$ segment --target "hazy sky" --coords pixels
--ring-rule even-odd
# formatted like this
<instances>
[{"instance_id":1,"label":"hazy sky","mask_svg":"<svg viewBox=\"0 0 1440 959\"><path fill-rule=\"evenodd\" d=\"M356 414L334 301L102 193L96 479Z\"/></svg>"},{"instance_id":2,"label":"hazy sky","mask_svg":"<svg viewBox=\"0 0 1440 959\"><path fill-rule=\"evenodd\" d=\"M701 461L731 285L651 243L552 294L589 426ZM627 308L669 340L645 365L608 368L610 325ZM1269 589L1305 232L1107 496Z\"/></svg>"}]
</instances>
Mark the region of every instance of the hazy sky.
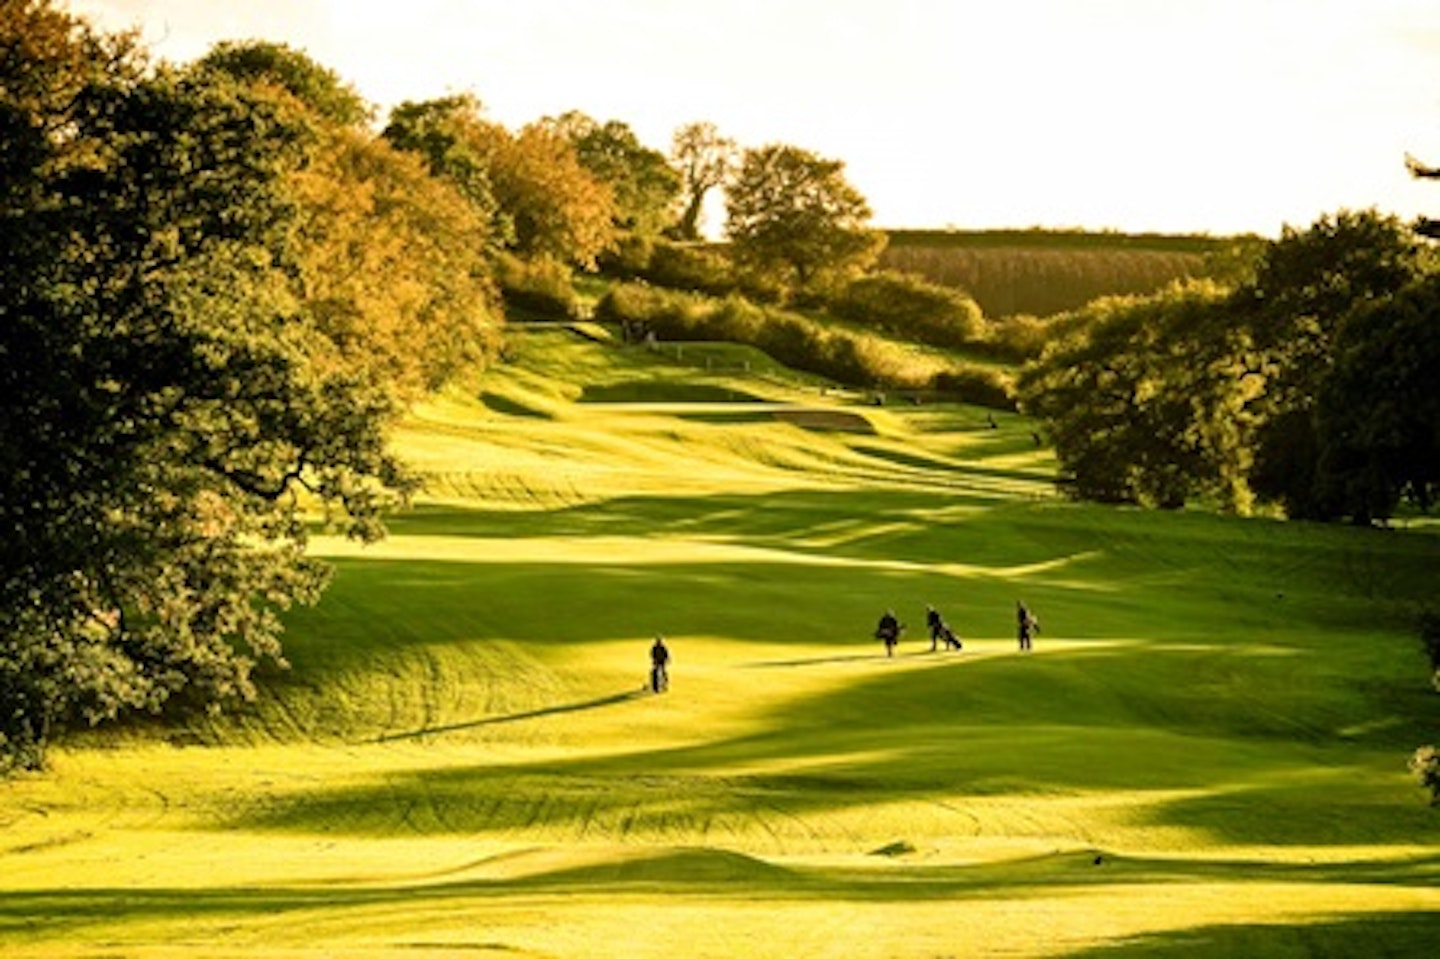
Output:
<instances>
[{"instance_id":1,"label":"hazy sky","mask_svg":"<svg viewBox=\"0 0 1440 959\"><path fill-rule=\"evenodd\" d=\"M493 118L512 126L572 109L628 123L647 145L666 151L675 127L707 119L746 147L784 141L845 162L849 180L871 201L877 226L1077 226L1143 231L1276 234L1284 223L1302 226L1343 207L1440 216L1440 184L1411 181L1402 164L1407 151L1440 166L1440 0L383 0L70 0L69 7L107 29L138 26L152 52L170 61L191 61L220 39L266 38L303 49L384 109L402 100L473 91Z\"/></svg>"}]
</instances>

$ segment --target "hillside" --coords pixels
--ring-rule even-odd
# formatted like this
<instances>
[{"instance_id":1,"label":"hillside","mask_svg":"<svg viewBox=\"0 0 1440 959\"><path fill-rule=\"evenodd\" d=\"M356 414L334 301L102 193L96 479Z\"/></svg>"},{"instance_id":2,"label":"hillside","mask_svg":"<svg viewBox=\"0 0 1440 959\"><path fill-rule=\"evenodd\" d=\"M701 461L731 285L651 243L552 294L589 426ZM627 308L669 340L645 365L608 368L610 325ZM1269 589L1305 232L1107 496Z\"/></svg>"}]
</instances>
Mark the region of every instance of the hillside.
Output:
<instances>
[{"instance_id":1,"label":"hillside","mask_svg":"<svg viewBox=\"0 0 1440 959\"><path fill-rule=\"evenodd\" d=\"M1095 507L1058 500L1049 481L1054 462L1023 417L956 405L870 405L738 347L698 346L713 362L597 342L551 327L513 332L507 363L417 409L394 441L429 484L386 541L367 547L321 536L313 550L336 564L335 582L318 607L287 612L289 672L273 677L260 701L235 717L79 737L57 751L54 772L0 783L0 951L9 956L870 956L1425 955L1440 925L1440 821L1404 768L1415 745L1440 740L1440 713L1410 621L1433 594L1440 539L1421 530L1381 531ZM643 693L647 646L661 632L675 651L670 693ZM925 603L937 604L964 639L964 651L932 654L922 626ZM1015 651L1014 604L1022 598L1043 622L1034 654ZM894 659L869 634L887 606L910 625Z\"/></svg>"}]
</instances>

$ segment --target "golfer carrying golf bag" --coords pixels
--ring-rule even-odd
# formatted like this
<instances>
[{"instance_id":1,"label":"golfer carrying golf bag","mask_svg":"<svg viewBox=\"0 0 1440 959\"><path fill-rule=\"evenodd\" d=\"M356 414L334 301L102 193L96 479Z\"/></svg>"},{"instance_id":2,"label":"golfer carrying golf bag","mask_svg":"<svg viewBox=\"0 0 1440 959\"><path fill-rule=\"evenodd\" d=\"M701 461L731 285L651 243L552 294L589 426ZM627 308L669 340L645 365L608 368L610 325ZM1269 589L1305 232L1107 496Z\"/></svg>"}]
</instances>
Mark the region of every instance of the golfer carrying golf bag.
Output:
<instances>
[{"instance_id":1,"label":"golfer carrying golf bag","mask_svg":"<svg viewBox=\"0 0 1440 959\"><path fill-rule=\"evenodd\" d=\"M670 653L662 635L657 635L651 648L650 653L652 665L650 675L650 688L652 692L658 693L666 691L668 687L668 673L667 668L670 657Z\"/></svg>"}]
</instances>

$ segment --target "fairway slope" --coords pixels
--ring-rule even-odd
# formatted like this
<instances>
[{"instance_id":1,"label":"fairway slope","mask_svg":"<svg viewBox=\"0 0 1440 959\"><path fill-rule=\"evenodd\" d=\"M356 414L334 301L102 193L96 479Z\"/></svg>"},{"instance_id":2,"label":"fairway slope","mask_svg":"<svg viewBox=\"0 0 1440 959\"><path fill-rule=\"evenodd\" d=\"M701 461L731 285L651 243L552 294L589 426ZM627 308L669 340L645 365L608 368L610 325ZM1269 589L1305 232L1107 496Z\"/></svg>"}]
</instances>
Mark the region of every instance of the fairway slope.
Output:
<instances>
[{"instance_id":1,"label":"fairway slope","mask_svg":"<svg viewBox=\"0 0 1440 959\"><path fill-rule=\"evenodd\" d=\"M874 406L741 350L646 351L544 328L515 332L508 363L417 408L394 439L427 487L377 545L317 536L312 550L336 567L334 583L318 606L286 613L288 671L267 675L258 701L223 717L75 736L56 752L53 770L0 783L0 954L20 956L456 956L775 957L1428 955L1440 931L1440 820L1404 767L1415 746L1440 739L1439 713L1412 617L1436 592L1437 536L1067 503L1052 492L1053 459L1023 417L946 404ZM662 632L673 650L669 693L647 692L648 646ZM925 604L937 605L964 641L961 651L930 651ZM1023 599L1042 621L1034 652L1018 652L1014 605ZM893 657L870 634L887 607L908 626Z\"/></svg>"}]
</instances>

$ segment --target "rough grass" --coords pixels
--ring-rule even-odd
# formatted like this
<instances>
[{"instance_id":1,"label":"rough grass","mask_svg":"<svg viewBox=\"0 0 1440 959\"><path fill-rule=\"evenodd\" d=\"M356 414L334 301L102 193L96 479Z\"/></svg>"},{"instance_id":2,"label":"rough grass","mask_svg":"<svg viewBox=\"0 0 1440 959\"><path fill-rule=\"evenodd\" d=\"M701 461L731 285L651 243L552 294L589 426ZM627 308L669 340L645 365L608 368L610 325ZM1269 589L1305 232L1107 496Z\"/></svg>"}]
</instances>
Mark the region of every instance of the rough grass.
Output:
<instances>
[{"instance_id":1,"label":"rough grass","mask_svg":"<svg viewBox=\"0 0 1440 959\"><path fill-rule=\"evenodd\" d=\"M1413 746L1436 739L1437 704L1409 617L1434 591L1440 540L1429 533L1392 533L1080 506L1055 500L1046 481L1052 462L1022 418L960 407L872 408L739 372L715 373L556 332L526 333L514 363L419 410L396 442L432 479L427 497L372 548L321 538L339 573L322 604L289 616L291 672L274 678L255 706L227 719L80 738L58 751L53 772L0 783L0 947L5 956L1064 956L1428 956L1440 927L1440 822L1404 769ZM873 433L818 431L764 417L706 420L692 408L779 408L864 416ZM643 694L647 646L662 631L675 651L670 694ZM965 641L963 653L929 653L923 604L938 604ZM1012 605L1023 597L1043 621L1034 654L1015 652ZM910 624L896 657L887 659L869 631L886 606Z\"/></svg>"}]
</instances>

